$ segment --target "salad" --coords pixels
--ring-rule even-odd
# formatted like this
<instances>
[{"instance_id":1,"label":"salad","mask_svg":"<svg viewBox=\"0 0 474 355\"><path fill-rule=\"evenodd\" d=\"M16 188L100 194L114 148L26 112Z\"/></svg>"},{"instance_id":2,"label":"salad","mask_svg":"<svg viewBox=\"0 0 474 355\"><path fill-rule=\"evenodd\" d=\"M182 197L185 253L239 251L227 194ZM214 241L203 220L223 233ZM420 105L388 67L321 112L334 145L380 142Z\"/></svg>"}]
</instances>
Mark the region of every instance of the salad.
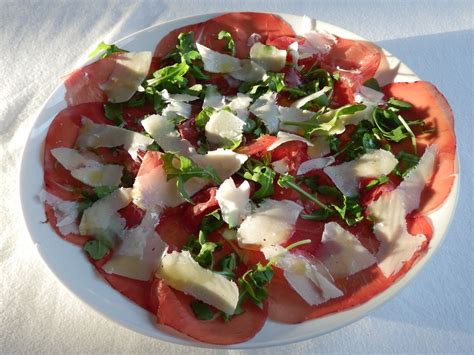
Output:
<instances>
[{"instance_id":1,"label":"salad","mask_svg":"<svg viewBox=\"0 0 474 355\"><path fill-rule=\"evenodd\" d=\"M174 30L158 42L154 52L133 52L102 42L93 54L98 60L69 74L65 80L67 108L57 114L50 126L44 144L44 189L39 193L49 223L60 237L79 246L98 273L116 290L154 315L157 324L172 328L199 341L215 344L234 344L253 338L268 320L285 323L299 323L360 305L387 289L411 268L428 248L433 230L428 214L441 206L451 191L456 173L456 144L452 111L442 94L429 82L386 83L376 80L385 54L373 43L343 38L313 29L308 21L308 31L299 37L280 16L260 13L230 13Z\"/></svg>"}]
</instances>

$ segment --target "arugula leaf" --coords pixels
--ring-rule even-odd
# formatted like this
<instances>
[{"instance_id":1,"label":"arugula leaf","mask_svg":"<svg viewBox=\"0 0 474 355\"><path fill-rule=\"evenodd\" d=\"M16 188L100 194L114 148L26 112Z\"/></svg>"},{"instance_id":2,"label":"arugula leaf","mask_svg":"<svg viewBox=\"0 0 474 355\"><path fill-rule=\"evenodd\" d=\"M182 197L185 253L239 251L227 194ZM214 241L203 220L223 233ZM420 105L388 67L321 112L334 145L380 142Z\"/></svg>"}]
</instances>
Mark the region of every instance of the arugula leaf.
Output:
<instances>
[{"instance_id":1,"label":"arugula leaf","mask_svg":"<svg viewBox=\"0 0 474 355\"><path fill-rule=\"evenodd\" d=\"M239 88L239 92L248 93L251 98L255 100L261 96L269 91L278 92L282 91L285 87L284 78L284 73L278 73L268 72L265 76L263 81L253 82L243 82Z\"/></svg>"},{"instance_id":2,"label":"arugula leaf","mask_svg":"<svg viewBox=\"0 0 474 355\"><path fill-rule=\"evenodd\" d=\"M147 146L146 150L149 151L160 151L161 149L157 142L155 140L154 142Z\"/></svg>"},{"instance_id":3,"label":"arugula leaf","mask_svg":"<svg viewBox=\"0 0 474 355\"><path fill-rule=\"evenodd\" d=\"M96 194L98 199L104 198L105 197L117 189L117 187L115 186L98 186L100 187L95 187L94 190Z\"/></svg>"},{"instance_id":4,"label":"arugula leaf","mask_svg":"<svg viewBox=\"0 0 474 355\"><path fill-rule=\"evenodd\" d=\"M187 79L184 77L189 70L189 65L184 61L161 68L153 73L153 78L146 80L147 86L158 87L166 89L170 92L173 93L185 88L187 84Z\"/></svg>"},{"instance_id":5,"label":"arugula leaf","mask_svg":"<svg viewBox=\"0 0 474 355\"><path fill-rule=\"evenodd\" d=\"M141 92L137 92L126 104L128 107L142 107L145 103L146 99L145 95Z\"/></svg>"},{"instance_id":6,"label":"arugula leaf","mask_svg":"<svg viewBox=\"0 0 474 355\"><path fill-rule=\"evenodd\" d=\"M109 246L108 246L103 242L99 240L91 240L87 242L83 245L83 250L89 254L91 258L95 260L99 260L103 258L110 250Z\"/></svg>"},{"instance_id":7,"label":"arugula leaf","mask_svg":"<svg viewBox=\"0 0 474 355\"><path fill-rule=\"evenodd\" d=\"M363 86L365 86L377 91L381 92L381 90L380 86L378 82L375 78L372 78L363 83Z\"/></svg>"},{"instance_id":8,"label":"arugula leaf","mask_svg":"<svg viewBox=\"0 0 474 355\"><path fill-rule=\"evenodd\" d=\"M387 105L390 107L395 108L398 110L402 110L409 109L413 107L412 104L409 103L401 100L398 100L393 97L392 97L387 101Z\"/></svg>"},{"instance_id":9,"label":"arugula leaf","mask_svg":"<svg viewBox=\"0 0 474 355\"><path fill-rule=\"evenodd\" d=\"M348 226L351 226L363 220L364 219L363 212L362 208L358 201L357 197L348 197L342 194L343 200L342 206L338 206L333 204L332 206Z\"/></svg>"},{"instance_id":10,"label":"arugula leaf","mask_svg":"<svg viewBox=\"0 0 474 355\"><path fill-rule=\"evenodd\" d=\"M202 320L209 320L213 319L215 315L213 311L211 309L209 305L201 301L197 300L193 301L190 305L191 307L193 312L197 319Z\"/></svg>"},{"instance_id":11,"label":"arugula leaf","mask_svg":"<svg viewBox=\"0 0 474 355\"><path fill-rule=\"evenodd\" d=\"M197 127L201 129L204 129L211 116L215 111L216 110L212 107L204 107L201 111L196 117L195 122Z\"/></svg>"},{"instance_id":12,"label":"arugula leaf","mask_svg":"<svg viewBox=\"0 0 474 355\"><path fill-rule=\"evenodd\" d=\"M129 51L120 48L114 44L106 44L106 43L102 41L103 42L99 43L97 47L90 53L88 57L89 59L94 57L100 53L102 53L99 58L105 58L113 53L120 52L127 52Z\"/></svg>"},{"instance_id":13,"label":"arugula leaf","mask_svg":"<svg viewBox=\"0 0 474 355\"><path fill-rule=\"evenodd\" d=\"M381 175L381 176L370 181L365 188L366 192L367 191L375 187L375 186L383 184L389 181L389 178L385 175Z\"/></svg>"},{"instance_id":14,"label":"arugula leaf","mask_svg":"<svg viewBox=\"0 0 474 355\"><path fill-rule=\"evenodd\" d=\"M397 157L398 163L394 170L394 173L398 176L402 178L405 178L412 169L415 168L418 163L420 158L417 156L413 154L407 153L404 151L400 151L402 152L398 153L396 157Z\"/></svg>"},{"instance_id":15,"label":"arugula leaf","mask_svg":"<svg viewBox=\"0 0 474 355\"><path fill-rule=\"evenodd\" d=\"M314 133L319 132L329 132L333 129L337 122L339 118L344 115L351 115L363 110L367 107L362 104L356 104L354 105L348 105L335 109L326 110L324 107L319 111L310 119L306 121L302 122L294 122L284 121L283 123L287 125L295 126L300 127L303 129L305 137L310 138Z\"/></svg>"},{"instance_id":16,"label":"arugula leaf","mask_svg":"<svg viewBox=\"0 0 474 355\"><path fill-rule=\"evenodd\" d=\"M232 54L233 57L235 54L235 43L233 39L231 34L229 32L222 30L221 30L218 35L218 39L221 40L226 40L226 46L224 47L226 51Z\"/></svg>"},{"instance_id":17,"label":"arugula leaf","mask_svg":"<svg viewBox=\"0 0 474 355\"><path fill-rule=\"evenodd\" d=\"M201 222L200 227L201 230L207 235L213 232L221 227L225 223L219 212L219 209L216 210L206 215Z\"/></svg>"},{"instance_id":18,"label":"arugula leaf","mask_svg":"<svg viewBox=\"0 0 474 355\"><path fill-rule=\"evenodd\" d=\"M222 271L217 271L215 272L230 279L231 279L235 278L235 274L234 270L236 269L237 265L237 261L236 254L232 253L227 256L221 259L219 263L221 270Z\"/></svg>"},{"instance_id":19,"label":"arugula leaf","mask_svg":"<svg viewBox=\"0 0 474 355\"><path fill-rule=\"evenodd\" d=\"M375 108L372 114L372 119L378 131L386 140L395 142L399 142L406 138L410 138L412 142L413 148L416 154L416 138L413 132L402 116L398 115L392 110L389 109Z\"/></svg>"},{"instance_id":20,"label":"arugula leaf","mask_svg":"<svg viewBox=\"0 0 474 355\"><path fill-rule=\"evenodd\" d=\"M124 121L122 113L122 105L118 103L105 103L104 106L105 117L110 120L114 122L117 126L119 126L123 125L125 121Z\"/></svg>"},{"instance_id":21,"label":"arugula leaf","mask_svg":"<svg viewBox=\"0 0 474 355\"><path fill-rule=\"evenodd\" d=\"M238 308L240 308L244 301L249 297L259 308L263 308L263 301L268 297L268 292L265 286L272 280L274 272L272 266L278 261L278 256L273 258L272 258L264 265L259 262L250 269L241 277L238 280L241 290L239 297ZM311 243L310 239L299 241L290 245L285 248L287 252L301 245Z\"/></svg>"},{"instance_id":22,"label":"arugula leaf","mask_svg":"<svg viewBox=\"0 0 474 355\"><path fill-rule=\"evenodd\" d=\"M349 142L341 149L334 155L336 157L343 153L345 153L348 159L351 160L355 159L367 152L367 150L380 148L379 137L374 131L374 127L370 121L364 120L359 123L356 127L355 131L351 135Z\"/></svg>"},{"instance_id":23,"label":"arugula leaf","mask_svg":"<svg viewBox=\"0 0 474 355\"><path fill-rule=\"evenodd\" d=\"M322 88L327 87L328 91L327 95L323 95L320 99L324 99L324 101L318 103L320 107L327 103L332 95L335 77L327 71L323 69L313 66L307 71L302 71L305 83L297 87L285 87L283 90L290 93L294 98L297 98L307 96L321 90Z\"/></svg>"},{"instance_id":24,"label":"arugula leaf","mask_svg":"<svg viewBox=\"0 0 474 355\"><path fill-rule=\"evenodd\" d=\"M89 207L99 199L105 197L109 194L117 189L117 187L111 186L103 186L99 187L92 188L92 191L81 189L78 191L81 195L81 198L79 202L79 211L82 212Z\"/></svg>"},{"instance_id":25,"label":"arugula leaf","mask_svg":"<svg viewBox=\"0 0 474 355\"><path fill-rule=\"evenodd\" d=\"M213 167L201 168L190 159L186 157L167 152L162 155L163 166L167 174L167 179L177 178L177 187L180 194L187 202L194 203L185 189L185 183L190 179L195 177L207 179L219 185L223 182L222 181ZM180 165L176 168L173 162L177 160Z\"/></svg>"},{"instance_id":26,"label":"arugula leaf","mask_svg":"<svg viewBox=\"0 0 474 355\"><path fill-rule=\"evenodd\" d=\"M297 185L295 177L294 177L290 175L283 175L281 176L280 176L277 182L279 186L283 187L284 188L290 188L298 192L301 196L301 197L305 198L314 202L319 206L324 209L331 209L326 205L320 201L319 200L316 196L312 195L303 189L298 185Z\"/></svg>"},{"instance_id":27,"label":"arugula leaf","mask_svg":"<svg viewBox=\"0 0 474 355\"><path fill-rule=\"evenodd\" d=\"M314 211L310 214L302 214L301 217L303 219L318 221L323 221L327 219L335 214L334 210L330 209L327 209L321 208Z\"/></svg>"},{"instance_id":28,"label":"arugula leaf","mask_svg":"<svg viewBox=\"0 0 474 355\"><path fill-rule=\"evenodd\" d=\"M179 34L176 48L167 55L164 59L172 59L176 62L184 62L189 65L189 70L193 75L196 79L203 80L208 80L209 78L202 70L200 66L195 62L202 59L197 49L194 40L194 32L184 32Z\"/></svg>"},{"instance_id":29,"label":"arugula leaf","mask_svg":"<svg viewBox=\"0 0 474 355\"><path fill-rule=\"evenodd\" d=\"M257 191L253 193L252 198L254 200L259 200L272 195L274 191L273 183L276 173L269 167L261 164L258 160L253 159L249 159L244 166L245 171L243 177L248 180L258 183L260 187Z\"/></svg>"}]
</instances>

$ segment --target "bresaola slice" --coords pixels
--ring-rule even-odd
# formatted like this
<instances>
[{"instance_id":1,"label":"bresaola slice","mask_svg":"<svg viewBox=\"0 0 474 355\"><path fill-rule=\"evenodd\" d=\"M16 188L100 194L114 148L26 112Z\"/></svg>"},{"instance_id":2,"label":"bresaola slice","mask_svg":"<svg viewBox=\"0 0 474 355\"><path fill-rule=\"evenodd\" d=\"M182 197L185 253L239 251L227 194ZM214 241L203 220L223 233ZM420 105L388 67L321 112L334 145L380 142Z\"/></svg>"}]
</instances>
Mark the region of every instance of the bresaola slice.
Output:
<instances>
[{"instance_id":1,"label":"bresaola slice","mask_svg":"<svg viewBox=\"0 0 474 355\"><path fill-rule=\"evenodd\" d=\"M418 154L423 153L427 146L435 144L438 148L433 175L421 195L419 211L423 213L428 213L438 208L445 200L451 191L457 173L456 144L453 113L446 100L433 84L427 82L420 81L411 83L393 83L381 88L386 97L393 97L411 103L413 107L403 112L403 116L408 120L424 119L425 125L421 128L412 126L417 137L417 146ZM407 142L401 142L394 145L392 149L395 154L401 151L412 152L411 144ZM435 133L422 133L421 129L436 128Z\"/></svg>"},{"instance_id":2,"label":"bresaola slice","mask_svg":"<svg viewBox=\"0 0 474 355\"><path fill-rule=\"evenodd\" d=\"M64 84L66 88L66 100L69 106L73 106L84 103L97 102L125 102L131 98L147 75L151 64L151 52L139 52L137 53L115 53L109 56L77 70L67 76Z\"/></svg>"},{"instance_id":3,"label":"bresaola slice","mask_svg":"<svg viewBox=\"0 0 474 355\"><path fill-rule=\"evenodd\" d=\"M158 324L165 325L170 327L197 340L213 344L227 345L230 344L241 343L254 337L263 326L267 318L267 306L265 302L262 310L251 302L245 302L243 305L244 313L236 317L232 317L230 321L225 321L219 314L215 319L204 321L197 319L190 305L194 301L193 297L187 295L179 291L174 290L161 281L153 292L158 294L158 303L157 320Z\"/></svg>"}]
</instances>

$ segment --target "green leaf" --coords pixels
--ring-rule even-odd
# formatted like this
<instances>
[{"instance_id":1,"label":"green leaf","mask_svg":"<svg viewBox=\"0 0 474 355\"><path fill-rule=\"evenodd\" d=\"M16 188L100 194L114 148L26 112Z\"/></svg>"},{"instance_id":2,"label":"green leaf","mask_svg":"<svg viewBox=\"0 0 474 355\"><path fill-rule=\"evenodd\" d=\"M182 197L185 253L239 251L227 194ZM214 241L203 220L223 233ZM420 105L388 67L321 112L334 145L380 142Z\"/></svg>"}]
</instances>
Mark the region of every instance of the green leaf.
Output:
<instances>
[{"instance_id":1,"label":"green leaf","mask_svg":"<svg viewBox=\"0 0 474 355\"><path fill-rule=\"evenodd\" d=\"M285 87L284 80L284 73L278 73L268 72L265 77L263 81L253 82L243 82L239 88L239 92L248 93L251 98L255 100L256 99L269 91L278 92L282 91Z\"/></svg>"},{"instance_id":2,"label":"green leaf","mask_svg":"<svg viewBox=\"0 0 474 355\"><path fill-rule=\"evenodd\" d=\"M126 50L122 49L118 47L114 44L107 44L103 42L102 42L89 54L88 58L92 58L99 54L100 53L102 53L100 57L100 58L104 58L116 52L129 52Z\"/></svg>"},{"instance_id":3,"label":"green leaf","mask_svg":"<svg viewBox=\"0 0 474 355\"><path fill-rule=\"evenodd\" d=\"M334 211L330 209L327 209L321 208L314 211L310 214L302 214L301 217L303 219L318 221L323 221L334 215Z\"/></svg>"},{"instance_id":4,"label":"green leaf","mask_svg":"<svg viewBox=\"0 0 474 355\"><path fill-rule=\"evenodd\" d=\"M303 189L299 186L297 184L294 177L290 175L283 175L281 176L280 176L277 182L279 186L283 187L284 188L290 188L296 191L300 194L302 198L305 198L314 202L319 206L324 209L329 209L329 207L320 201L319 200L316 196L312 195Z\"/></svg>"},{"instance_id":5,"label":"green leaf","mask_svg":"<svg viewBox=\"0 0 474 355\"><path fill-rule=\"evenodd\" d=\"M219 263L221 270L222 271L216 271L216 273L220 274L230 279L235 278L235 274L234 270L236 269L237 265L237 260L236 255L235 253L231 253L231 254L227 256L222 258Z\"/></svg>"},{"instance_id":6,"label":"green leaf","mask_svg":"<svg viewBox=\"0 0 474 355\"><path fill-rule=\"evenodd\" d=\"M161 149L159 145L154 141L153 143L147 146L146 150L149 151L160 151Z\"/></svg>"},{"instance_id":7,"label":"green leaf","mask_svg":"<svg viewBox=\"0 0 474 355\"><path fill-rule=\"evenodd\" d=\"M377 91L381 92L381 90L380 86L378 82L375 78L372 78L363 83L363 85Z\"/></svg>"},{"instance_id":8,"label":"green leaf","mask_svg":"<svg viewBox=\"0 0 474 355\"><path fill-rule=\"evenodd\" d=\"M104 104L104 108L105 116L108 119L112 121L118 126L124 125L124 121L122 113L122 106L121 104L113 103L106 103L108 104Z\"/></svg>"},{"instance_id":9,"label":"green leaf","mask_svg":"<svg viewBox=\"0 0 474 355\"><path fill-rule=\"evenodd\" d=\"M394 173L398 176L402 178L405 178L412 169L415 168L418 163L420 158L417 156L413 154L407 153L405 151L401 151L401 152L397 154L397 157L398 163L394 170Z\"/></svg>"},{"instance_id":10,"label":"green leaf","mask_svg":"<svg viewBox=\"0 0 474 355\"><path fill-rule=\"evenodd\" d=\"M194 203L185 189L185 183L190 179L195 177L206 179L220 185L222 182L215 169L209 166L205 168L200 167L187 157L176 155L172 153L164 153L162 156L163 166L167 174L167 179L177 178L177 187L180 194L187 202ZM178 166L174 166L176 161Z\"/></svg>"},{"instance_id":11,"label":"green leaf","mask_svg":"<svg viewBox=\"0 0 474 355\"><path fill-rule=\"evenodd\" d=\"M187 84L187 80L185 76L189 70L189 65L184 61L161 68L153 73L153 78L146 81L148 86L164 88L165 89L172 93L178 92L180 90L185 88Z\"/></svg>"},{"instance_id":12,"label":"green leaf","mask_svg":"<svg viewBox=\"0 0 474 355\"><path fill-rule=\"evenodd\" d=\"M370 181L365 188L366 192L367 191L375 187L376 186L383 184L389 181L389 178L385 175L381 175L381 176Z\"/></svg>"},{"instance_id":13,"label":"green leaf","mask_svg":"<svg viewBox=\"0 0 474 355\"><path fill-rule=\"evenodd\" d=\"M226 51L230 53L234 56L235 54L235 43L233 39L231 34L229 32L222 30L221 30L218 35L218 39L220 40L224 40L226 41L226 45L224 48Z\"/></svg>"},{"instance_id":14,"label":"green leaf","mask_svg":"<svg viewBox=\"0 0 474 355\"><path fill-rule=\"evenodd\" d=\"M342 194L343 200L342 206L332 205L332 206L340 216L345 223L349 226L351 226L363 220L364 218L363 214L363 210L361 206L358 202L357 197L348 197Z\"/></svg>"},{"instance_id":15,"label":"green leaf","mask_svg":"<svg viewBox=\"0 0 474 355\"><path fill-rule=\"evenodd\" d=\"M98 199L101 199L105 197L117 189L117 187L115 186L102 186L98 187L95 187L94 190L96 194Z\"/></svg>"},{"instance_id":16,"label":"green leaf","mask_svg":"<svg viewBox=\"0 0 474 355\"><path fill-rule=\"evenodd\" d=\"M257 160L249 159L246 163L244 167L245 173L244 171L243 177L248 180L256 182L260 185L259 189L253 193L252 198L254 200L260 200L273 194L274 190L273 182L276 174L270 167L263 165Z\"/></svg>"},{"instance_id":17,"label":"green leaf","mask_svg":"<svg viewBox=\"0 0 474 355\"><path fill-rule=\"evenodd\" d=\"M409 103L404 101L395 99L396 98L391 97L387 102L387 105L391 107L393 107L399 110L404 110L409 109L413 107L412 104Z\"/></svg>"},{"instance_id":18,"label":"green leaf","mask_svg":"<svg viewBox=\"0 0 474 355\"><path fill-rule=\"evenodd\" d=\"M95 260L99 260L103 258L110 250L110 248L103 242L99 240L90 240L84 244L83 249L85 251L89 254L91 258Z\"/></svg>"},{"instance_id":19,"label":"green leaf","mask_svg":"<svg viewBox=\"0 0 474 355\"><path fill-rule=\"evenodd\" d=\"M215 315L213 311L211 309L209 305L201 301L197 300L196 300L191 303L191 307L193 312L197 319L202 320L209 320L213 319Z\"/></svg>"},{"instance_id":20,"label":"green leaf","mask_svg":"<svg viewBox=\"0 0 474 355\"><path fill-rule=\"evenodd\" d=\"M196 117L195 122L197 127L201 129L204 129L211 116L215 111L216 110L212 107L204 107L201 111Z\"/></svg>"},{"instance_id":21,"label":"green leaf","mask_svg":"<svg viewBox=\"0 0 474 355\"><path fill-rule=\"evenodd\" d=\"M366 106L362 104L356 104L354 105L348 105L341 107L337 109L326 109L323 107L320 111L316 112L314 116L310 119L306 121L300 122L294 122L284 121L283 123L287 125L296 126L301 128L304 132L304 136L310 137L317 132L324 134L326 134L332 130L335 126L340 117L346 115L352 115L360 111L364 110Z\"/></svg>"}]
</instances>

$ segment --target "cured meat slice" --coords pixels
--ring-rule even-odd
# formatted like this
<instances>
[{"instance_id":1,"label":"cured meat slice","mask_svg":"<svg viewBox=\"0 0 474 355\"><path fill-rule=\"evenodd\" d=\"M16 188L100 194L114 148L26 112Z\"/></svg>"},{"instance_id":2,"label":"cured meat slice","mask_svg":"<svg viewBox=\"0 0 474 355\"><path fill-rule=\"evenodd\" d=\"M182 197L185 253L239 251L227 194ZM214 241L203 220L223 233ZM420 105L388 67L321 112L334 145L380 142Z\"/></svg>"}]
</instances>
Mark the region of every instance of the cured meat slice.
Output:
<instances>
[{"instance_id":1,"label":"cured meat slice","mask_svg":"<svg viewBox=\"0 0 474 355\"><path fill-rule=\"evenodd\" d=\"M337 107L346 104L354 102L354 94L363 83L374 76L380 64L383 54L380 48L369 42L341 38L337 38L336 43L332 46L330 52L321 60L321 66L325 69L331 72L339 71L340 75L340 79L335 82L332 104Z\"/></svg>"},{"instance_id":2,"label":"cured meat slice","mask_svg":"<svg viewBox=\"0 0 474 355\"><path fill-rule=\"evenodd\" d=\"M104 271L102 267L113 255L109 254L100 260L96 261L90 258L88 259L95 267L98 273L116 290L139 306L153 313L156 311L156 304L152 302L151 292L151 288L153 284L153 280L146 281L136 280L126 277L114 274L110 274Z\"/></svg>"},{"instance_id":3,"label":"cured meat slice","mask_svg":"<svg viewBox=\"0 0 474 355\"><path fill-rule=\"evenodd\" d=\"M269 318L275 321L286 323L299 323L309 319L317 318L332 313L342 311L361 304L369 300L373 297L386 289L407 272L427 248L428 243L425 243L421 249L406 263L398 273L388 278L385 277L378 267L374 265L349 277L340 278L335 280L335 284L345 295L335 300L331 300L318 306L310 306L306 303L302 301L301 297L293 290L284 277L282 273L277 270L271 282L268 286L269 296ZM415 214L407 216L407 224L409 233L414 234L422 234L426 235L429 241L432 235L432 228L428 219L420 214Z\"/></svg>"},{"instance_id":4,"label":"cured meat slice","mask_svg":"<svg viewBox=\"0 0 474 355\"><path fill-rule=\"evenodd\" d=\"M99 60L82 68L77 69L68 75L64 83L66 90L65 98L69 106L75 106L83 103L96 102L124 102L129 100L148 73L151 62L151 52L121 53L114 53L107 57Z\"/></svg>"},{"instance_id":5,"label":"cured meat slice","mask_svg":"<svg viewBox=\"0 0 474 355\"><path fill-rule=\"evenodd\" d=\"M254 44L248 39L252 34L256 33L260 36L258 40L264 44L268 37L290 36L295 36L291 26L278 16L270 14L247 12L234 12L213 18L202 23L185 26L171 32L160 41L155 50L154 57L163 57L175 48L178 35L182 32L188 32L193 31L195 41L200 43L209 48L216 51L223 52L226 44L225 40L218 40L218 33L223 30L229 32L232 36L236 45L236 55L239 59L248 57L251 45Z\"/></svg>"},{"instance_id":6,"label":"cured meat slice","mask_svg":"<svg viewBox=\"0 0 474 355\"><path fill-rule=\"evenodd\" d=\"M198 320L194 314L190 305L194 298L171 288L163 282L160 282L157 291L159 300L157 314L157 322L175 329L197 340L213 344L225 345L239 343L243 342L254 337L263 326L267 317L267 307L265 303L263 310L259 308L251 302L244 303L243 307L245 311L243 314L233 317L227 322L220 316L211 320Z\"/></svg>"},{"instance_id":7,"label":"cured meat slice","mask_svg":"<svg viewBox=\"0 0 474 355\"><path fill-rule=\"evenodd\" d=\"M76 200L81 197L79 193L67 188L75 187L80 188L85 188L86 186L71 176L71 173L60 164L57 161L51 153L51 149L62 147L73 148L82 125L82 120L84 116L96 123L108 124L112 123L104 115L103 105L99 103L85 104L67 108L60 112L51 123L45 141L43 167L44 165L44 181L46 190L50 193L64 200Z\"/></svg>"},{"instance_id":8,"label":"cured meat slice","mask_svg":"<svg viewBox=\"0 0 474 355\"><path fill-rule=\"evenodd\" d=\"M411 83L392 83L382 88L386 97L393 97L411 103L413 107L403 112L403 116L408 120L415 120L424 119L425 125L421 128L417 126L412 126L417 138L417 155L423 154L427 146L435 144L438 149L438 154L435 162L434 173L421 195L419 211L423 213L428 213L438 208L448 196L452 188L457 171L456 150L456 143L453 114L449 105L444 97L433 84L427 82L420 81ZM392 146L392 151L396 154L401 151L413 153L411 143L406 140ZM436 130L431 133L422 133L422 129L432 129Z\"/></svg>"}]
</instances>

